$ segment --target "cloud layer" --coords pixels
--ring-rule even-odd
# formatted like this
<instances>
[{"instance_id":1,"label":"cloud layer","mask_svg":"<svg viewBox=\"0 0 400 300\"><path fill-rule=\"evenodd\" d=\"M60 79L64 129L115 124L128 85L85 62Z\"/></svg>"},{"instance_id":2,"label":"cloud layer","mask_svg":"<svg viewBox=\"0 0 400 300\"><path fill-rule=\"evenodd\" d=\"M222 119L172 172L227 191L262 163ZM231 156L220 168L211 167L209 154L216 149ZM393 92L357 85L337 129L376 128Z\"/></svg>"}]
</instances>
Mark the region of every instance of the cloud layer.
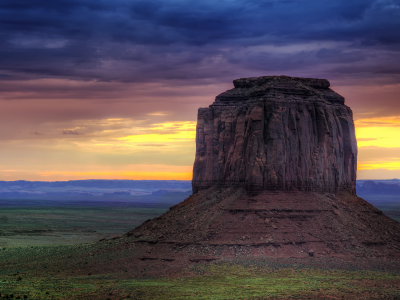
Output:
<instances>
[{"instance_id":1,"label":"cloud layer","mask_svg":"<svg viewBox=\"0 0 400 300\"><path fill-rule=\"evenodd\" d=\"M2 68L2 79L46 78L51 77L90 80L133 82L172 80L224 79L233 75L243 74L243 70L255 72L294 72L300 74L308 72L314 75L329 75L331 79L343 76L374 77L385 76L399 82L400 63L396 59L400 45L400 3L394 0L317 1L313 0L285 1L224 0L216 2L212 0L200 1L166 0L140 1L70 0L56 1L30 0L20 1L4 0L0 5L1 40L0 64Z\"/></svg>"},{"instance_id":2,"label":"cloud layer","mask_svg":"<svg viewBox=\"0 0 400 300\"><path fill-rule=\"evenodd\" d=\"M0 131L1 156L8 158L9 164L0 165L4 170L15 170L14 166L29 166L24 174L61 174L63 169L84 174L104 170L108 172L128 171L124 169L108 169L123 164L135 164L189 166L193 160L192 141L179 141L186 134L182 124L193 124L196 120L197 108L211 104L216 95L232 87L231 80L242 77L273 75L282 75L327 78L331 81L333 89L346 97L346 103L352 107L356 119L392 120L400 116L398 96L400 91L400 3L396 0L356 0L352 1L282 0L267 1L245 0L198 1L186 0L109 1L101 0L61 0L55 1L33 0L3 0L0 4ZM371 146L378 137L370 135L364 125L360 142ZM378 157L372 158L359 149L366 166L368 161L380 161ZM102 143L107 151L94 151ZM127 146L129 141L134 144L134 149ZM98 154L88 155L90 149ZM171 124L178 124L174 130Z\"/></svg>"}]
</instances>

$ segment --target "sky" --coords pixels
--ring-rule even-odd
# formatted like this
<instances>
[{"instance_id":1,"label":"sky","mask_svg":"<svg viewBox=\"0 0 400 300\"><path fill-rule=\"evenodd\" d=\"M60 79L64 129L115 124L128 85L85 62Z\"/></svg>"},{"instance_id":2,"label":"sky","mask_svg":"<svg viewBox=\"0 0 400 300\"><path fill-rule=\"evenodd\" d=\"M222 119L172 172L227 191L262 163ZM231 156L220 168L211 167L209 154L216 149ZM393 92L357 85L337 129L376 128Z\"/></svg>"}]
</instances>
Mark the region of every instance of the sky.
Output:
<instances>
[{"instance_id":1,"label":"sky","mask_svg":"<svg viewBox=\"0 0 400 300\"><path fill-rule=\"evenodd\" d=\"M217 94L234 87L231 81L238 78L277 75L324 78L331 82L331 88L346 98L346 104L353 109L358 143L358 179L386 179L400 177L400 0L294 0L269 1L251 0L112 0L1 0L0 5L0 180L41 180L45 181L87 179L165 179L190 180L195 152L195 132L197 108L210 106Z\"/></svg>"}]
</instances>

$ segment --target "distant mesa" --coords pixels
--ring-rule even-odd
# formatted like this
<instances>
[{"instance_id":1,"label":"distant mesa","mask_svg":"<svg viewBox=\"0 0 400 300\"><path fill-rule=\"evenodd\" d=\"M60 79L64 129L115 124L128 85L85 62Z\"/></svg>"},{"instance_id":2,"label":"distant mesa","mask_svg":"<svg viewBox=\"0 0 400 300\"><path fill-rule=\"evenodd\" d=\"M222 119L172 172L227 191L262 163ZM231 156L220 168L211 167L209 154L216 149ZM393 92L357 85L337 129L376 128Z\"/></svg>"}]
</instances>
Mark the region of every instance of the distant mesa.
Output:
<instances>
[{"instance_id":1,"label":"distant mesa","mask_svg":"<svg viewBox=\"0 0 400 300\"><path fill-rule=\"evenodd\" d=\"M400 195L400 185L396 185L397 181L396 179L392 179L392 180L387 181L392 183L390 184L380 182L376 183L374 181L370 180L364 182L363 185L359 185L359 189L358 187L357 192L359 195Z\"/></svg>"}]
</instances>

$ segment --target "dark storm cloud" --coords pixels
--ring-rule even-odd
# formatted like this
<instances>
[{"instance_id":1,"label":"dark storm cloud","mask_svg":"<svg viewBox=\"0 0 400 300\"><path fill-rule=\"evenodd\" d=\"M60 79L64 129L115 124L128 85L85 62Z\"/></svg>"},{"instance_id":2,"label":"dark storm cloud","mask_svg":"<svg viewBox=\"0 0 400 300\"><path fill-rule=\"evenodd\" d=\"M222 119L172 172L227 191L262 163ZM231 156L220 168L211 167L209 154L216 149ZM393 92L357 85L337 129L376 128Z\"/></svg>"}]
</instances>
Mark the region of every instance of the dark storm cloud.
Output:
<instances>
[{"instance_id":1,"label":"dark storm cloud","mask_svg":"<svg viewBox=\"0 0 400 300\"><path fill-rule=\"evenodd\" d=\"M39 132L36 131L32 132L29 134L34 135L43 135Z\"/></svg>"},{"instance_id":2,"label":"dark storm cloud","mask_svg":"<svg viewBox=\"0 0 400 300\"><path fill-rule=\"evenodd\" d=\"M397 56L400 50L400 3L394 0L280 1L230 0L214 1L126 1L77 0L49 1L36 0L16 1L7 0L0 3L0 80L54 77L83 80L118 81L156 81L170 79L183 79L187 80L231 78L238 68L245 70L264 70L268 72L307 70L323 74L331 72L338 74L368 73L370 77L400 73L400 64L392 62L392 57Z\"/></svg>"},{"instance_id":3,"label":"dark storm cloud","mask_svg":"<svg viewBox=\"0 0 400 300\"><path fill-rule=\"evenodd\" d=\"M83 133L80 133L75 130L67 129L65 130L63 130L62 133L64 135L83 135Z\"/></svg>"}]
</instances>

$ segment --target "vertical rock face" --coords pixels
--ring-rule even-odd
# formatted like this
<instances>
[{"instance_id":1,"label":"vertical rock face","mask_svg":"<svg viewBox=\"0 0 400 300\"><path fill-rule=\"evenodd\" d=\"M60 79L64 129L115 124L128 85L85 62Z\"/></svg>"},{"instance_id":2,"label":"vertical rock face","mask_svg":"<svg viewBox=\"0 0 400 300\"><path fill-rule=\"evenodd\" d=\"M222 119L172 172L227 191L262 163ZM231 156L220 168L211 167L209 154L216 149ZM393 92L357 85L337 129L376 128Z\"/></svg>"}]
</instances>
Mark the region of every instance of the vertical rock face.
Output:
<instances>
[{"instance_id":1,"label":"vertical rock face","mask_svg":"<svg viewBox=\"0 0 400 300\"><path fill-rule=\"evenodd\" d=\"M246 78L234 80L234 88L217 96L215 102L207 108L199 108L196 138L196 154L193 173L193 189L194 193L212 186L242 186L250 190L298 190L328 192L348 191L355 193L357 147L351 109L344 104L344 98L331 90L329 81L322 79L300 78L281 76L266 76L257 78Z\"/></svg>"}]
</instances>

